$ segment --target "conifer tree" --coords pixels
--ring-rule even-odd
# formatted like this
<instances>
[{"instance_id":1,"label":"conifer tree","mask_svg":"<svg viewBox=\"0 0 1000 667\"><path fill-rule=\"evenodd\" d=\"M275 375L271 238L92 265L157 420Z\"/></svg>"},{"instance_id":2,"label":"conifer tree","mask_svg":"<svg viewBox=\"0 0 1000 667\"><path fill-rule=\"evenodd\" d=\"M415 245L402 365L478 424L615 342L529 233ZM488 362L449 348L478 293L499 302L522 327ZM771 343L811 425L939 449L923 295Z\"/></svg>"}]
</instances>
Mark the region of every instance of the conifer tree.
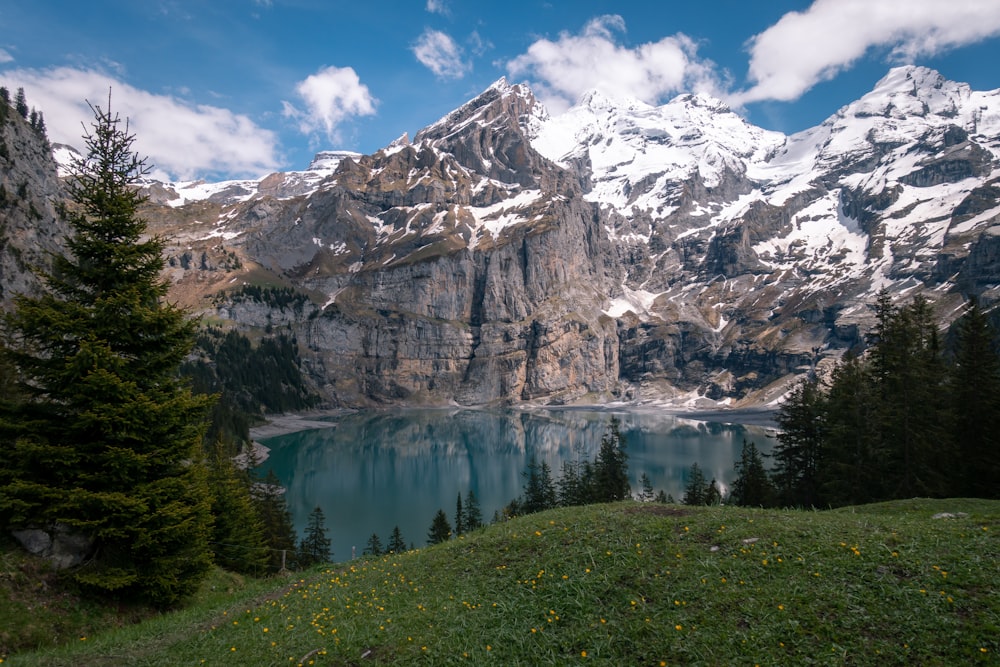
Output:
<instances>
[{"instance_id":1,"label":"conifer tree","mask_svg":"<svg viewBox=\"0 0 1000 667\"><path fill-rule=\"evenodd\" d=\"M399 554L407 551L407 545L401 534L400 528L397 524L393 529L388 543L386 547L386 552Z\"/></svg>"},{"instance_id":2,"label":"conifer tree","mask_svg":"<svg viewBox=\"0 0 1000 667\"><path fill-rule=\"evenodd\" d=\"M213 541L214 563L228 570L259 576L268 570L269 555L265 542L264 527L251 495L250 478L245 472L237 468L232 457L221 441L216 441L208 458L209 480L212 495Z\"/></svg>"},{"instance_id":3,"label":"conifer tree","mask_svg":"<svg viewBox=\"0 0 1000 667\"><path fill-rule=\"evenodd\" d=\"M685 486L685 493L681 503L688 506L704 505L708 496L708 486L704 474L696 461L689 469L688 480Z\"/></svg>"},{"instance_id":4,"label":"conifer tree","mask_svg":"<svg viewBox=\"0 0 1000 667\"><path fill-rule=\"evenodd\" d=\"M265 545L269 551L271 572L278 572L293 565L296 552L296 536L281 484L274 472L270 470L263 481L253 486L253 495L255 508L263 526Z\"/></svg>"},{"instance_id":5,"label":"conifer tree","mask_svg":"<svg viewBox=\"0 0 1000 667\"><path fill-rule=\"evenodd\" d=\"M479 503L475 493L470 489L467 493L464 508L464 526L467 531L472 531L482 527L483 521Z\"/></svg>"},{"instance_id":6,"label":"conifer tree","mask_svg":"<svg viewBox=\"0 0 1000 667\"><path fill-rule=\"evenodd\" d=\"M542 511L556 507L557 499L555 485L551 476L551 470L546 461L539 463L533 456L523 474L526 480L523 489L523 494L519 504L520 513L528 514Z\"/></svg>"},{"instance_id":7,"label":"conifer tree","mask_svg":"<svg viewBox=\"0 0 1000 667\"><path fill-rule=\"evenodd\" d=\"M600 448L593 467L594 473L594 488L595 492L592 502L612 502L629 498L631 491L628 479L628 472L626 446L625 438L620 431L620 422L616 417L612 417L605 433L602 437Z\"/></svg>"},{"instance_id":8,"label":"conifer tree","mask_svg":"<svg viewBox=\"0 0 1000 667\"><path fill-rule=\"evenodd\" d=\"M655 494L651 481L647 474L643 472L640 479L641 490L639 500L643 502L650 502L654 500Z\"/></svg>"},{"instance_id":9,"label":"conifer tree","mask_svg":"<svg viewBox=\"0 0 1000 667\"><path fill-rule=\"evenodd\" d=\"M779 410L777 420L782 429L772 455L775 461L773 472L773 478L780 503L787 506L816 507L822 502L819 493L819 480L824 422L823 396L816 379L807 379L797 386Z\"/></svg>"},{"instance_id":10,"label":"conifer tree","mask_svg":"<svg viewBox=\"0 0 1000 667\"><path fill-rule=\"evenodd\" d=\"M27 119L29 114L29 107L26 98L25 92L23 87L19 87L16 92L14 106L16 111L23 119Z\"/></svg>"},{"instance_id":11,"label":"conifer tree","mask_svg":"<svg viewBox=\"0 0 1000 667\"><path fill-rule=\"evenodd\" d=\"M736 478L733 482L729 500L735 505L757 507L772 507L774 500L774 489L763 463L763 459L754 442L748 442L744 439L742 448L740 460L735 463Z\"/></svg>"},{"instance_id":12,"label":"conifer tree","mask_svg":"<svg viewBox=\"0 0 1000 667\"><path fill-rule=\"evenodd\" d=\"M462 535L465 531L465 513L463 507L461 493L458 493L456 505L455 520L455 535Z\"/></svg>"},{"instance_id":13,"label":"conifer tree","mask_svg":"<svg viewBox=\"0 0 1000 667\"><path fill-rule=\"evenodd\" d=\"M1000 359L996 347L996 333L977 301L973 298L966 312L956 323L957 337L955 357L950 376L951 431L958 446L957 458L961 463L955 495L1000 499Z\"/></svg>"},{"instance_id":14,"label":"conifer tree","mask_svg":"<svg viewBox=\"0 0 1000 667\"><path fill-rule=\"evenodd\" d=\"M716 479L713 478L707 488L704 505L720 505L722 502L722 494L721 489Z\"/></svg>"},{"instance_id":15,"label":"conifer tree","mask_svg":"<svg viewBox=\"0 0 1000 667\"><path fill-rule=\"evenodd\" d=\"M331 545L331 540L326 536L325 517L321 508L317 505L309 515L305 532L299 546L298 555L298 563L300 567L307 567L321 563L329 562L332 558Z\"/></svg>"},{"instance_id":16,"label":"conifer tree","mask_svg":"<svg viewBox=\"0 0 1000 667\"><path fill-rule=\"evenodd\" d=\"M384 552L379 536L373 532L369 538L363 551L363 555L381 556Z\"/></svg>"},{"instance_id":17,"label":"conifer tree","mask_svg":"<svg viewBox=\"0 0 1000 667\"><path fill-rule=\"evenodd\" d=\"M48 291L40 297L17 297L14 312L4 319L6 344L19 374L24 401L3 415L0 438L15 442L0 453L0 523L9 528L64 526L95 541L93 558L73 573L77 581L93 589L134 595L167 606L194 591L210 567L210 498L200 444L209 398L193 396L176 371L193 344L196 324L184 311L164 302L169 285L161 279L163 240L146 237L146 224L137 213L143 199L132 186L147 168L132 150L134 135L108 108L92 107L96 119L86 140L86 156L76 162L69 189L73 204L67 209L72 232L67 254L54 256L52 270L42 274Z\"/></svg>"},{"instance_id":18,"label":"conifer tree","mask_svg":"<svg viewBox=\"0 0 1000 667\"><path fill-rule=\"evenodd\" d=\"M846 355L844 360L833 371L825 401L823 451L822 456L823 466L820 472L820 483L825 501L832 506L862 504L887 497L883 472L885 458L881 446L883 439L880 433L883 427L879 418L881 397L877 392L869 365L853 355Z\"/></svg>"},{"instance_id":19,"label":"conifer tree","mask_svg":"<svg viewBox=\"0 0 1000 667\"><path fill-rule=\"evenodd\" d=\"M429 545L435 545L449 540L452 534L452 528L448 521L447 517L443 510L439 509L434 517L428 534L427 541Z\"/></svg>"}]
</instances>

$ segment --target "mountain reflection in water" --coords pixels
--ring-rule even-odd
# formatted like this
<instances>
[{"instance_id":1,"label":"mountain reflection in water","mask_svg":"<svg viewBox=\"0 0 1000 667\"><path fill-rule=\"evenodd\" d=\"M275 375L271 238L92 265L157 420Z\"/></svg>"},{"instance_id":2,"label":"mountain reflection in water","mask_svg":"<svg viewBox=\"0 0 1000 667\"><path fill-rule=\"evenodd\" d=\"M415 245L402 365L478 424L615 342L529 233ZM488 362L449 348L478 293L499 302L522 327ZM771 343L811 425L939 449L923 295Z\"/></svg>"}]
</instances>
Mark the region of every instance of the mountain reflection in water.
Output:
<instances>
[{"instance_id":1,"label":"mountain reflection in water","mask_svg":"<svg viewBox=\"0 0 1000 667\"><path fill-rule=\"evenodd\" d=\"M337 418L329 428L298 432L262 440L272 451L258 471L263 477L270 468L287 488L286 499L296 529L301 537L308 515L317 505L324 511L335 562L350 559L353 547L360 556L370 535L377 532L384 546L394 526L398 525L406 542L423 548L434 513L442 508L453 523L458 493L475 492L485 521L523 491L523 473L532 457L548 464L556 481L565 461L593 460L612 415L618 418L627 443L628 465L633 493L640 491L640 477L645 472L656 491L662 490L681 501L690 465L697 462L707 477L729 487L744 439L754 442L764 454L773 448L773 432L763 427L698 421L655 412L617 412L594 410L487 411L459 409L415 409L390 412L364 412Z\"/></svg>"}]
</instances>

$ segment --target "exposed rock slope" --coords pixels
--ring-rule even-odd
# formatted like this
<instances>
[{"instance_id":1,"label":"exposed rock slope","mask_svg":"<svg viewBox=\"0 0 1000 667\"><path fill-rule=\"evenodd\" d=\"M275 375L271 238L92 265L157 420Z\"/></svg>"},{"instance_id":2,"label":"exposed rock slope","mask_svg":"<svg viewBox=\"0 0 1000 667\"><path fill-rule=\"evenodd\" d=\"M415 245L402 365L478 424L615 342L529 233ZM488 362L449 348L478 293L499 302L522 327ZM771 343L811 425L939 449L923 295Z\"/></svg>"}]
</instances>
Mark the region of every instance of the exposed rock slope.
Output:
<instances>
[{"instance_id":1,"label":"exposed rock slope","mask_svg":"<svg viewBox=\"0 0 1000 667\"><path fill-rule=\"evenodd\" d=\"M526 88L502 81L409 140L405 136L373 155L325 154L307 171L229 184L148 184L153 229L175 240L167 255L176 298L214 319L242 328L289 328L300 342L309 372L330 402L339 404L564 402L612 400L766 402L778 396L792 378L863 343L874 295L883 287L900 298L926 292L936 303L944 326L970 294L995 303L1000 275L1000 91L975 92L928 69L894 68L868 95L841 109L820 126L790 137L751 126L717 100L686 94L660 107L590 95L564 115L551 119ZM270 285L291 291L249 299L240 284Z\"/></svg>"}]
</instances>

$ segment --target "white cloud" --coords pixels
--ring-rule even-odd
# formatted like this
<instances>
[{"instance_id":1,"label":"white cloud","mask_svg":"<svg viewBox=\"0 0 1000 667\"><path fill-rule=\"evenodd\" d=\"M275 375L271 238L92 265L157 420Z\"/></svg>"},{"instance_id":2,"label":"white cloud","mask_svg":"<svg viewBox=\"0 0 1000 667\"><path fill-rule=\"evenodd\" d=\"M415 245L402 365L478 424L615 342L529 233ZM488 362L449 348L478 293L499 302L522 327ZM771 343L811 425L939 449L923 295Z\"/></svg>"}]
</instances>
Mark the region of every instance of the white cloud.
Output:
<instances>
[{"instance_id":1,"label":"white cloud","mask_svg":"<svg viewBox=\"0 0 1000 667\"><path fill-rule=\"evenodd\" d=\"M994 0L911 0L816 0L806 11L786 13L777 23L750 40L749 80L755 84L752 88L736 95L735 100L742 103L767 99L780 100L795 100L818 82L831 79L875 47L890 48L890 60L909 63L920 57L932 56L963 45L971 44L1000 33L1000 4Z\"/></svg>"},{"instance_id":2,"label":"white cloud","mask_svg":"<svg viewBox=\"0 0 1000 667\"><path fill-rule=\"evenodd\" d=\"M11 89L24 87L29 105L43 112L49 140L83 149L83 133L90 130L93 115L86 101L106 109L110 90L112 112L129 121L129 129L136 137L134 148L153 170L152 176L165 180L191 179L212 175L239 176L256 176L277 169L280 165L276 149L277 138L273 133L259 127L250 118L219 107L193 104L171 96L161 95L138 89L104 73L92 70L62 67L44 70L10 70L3 73L4 80Z\"/></svg>"},{"instance_id":3,"label":"white cloud","mask_svg":"<svg viewBox=\"0 0 1000 667\"><path fill-rule=\"evenodd\" d=\"M284 103L284 115L298 121L300 130L305 134L312 134L322 131L328 140L334 143L340 143L339 126L351 116L374 115L377 101L371 94L367 86L361 83L357 73L351 67L341 68L331 66L324 68L297 84L296 91L305 103L307 109L303 112L287 102Z\"/></svg>"},{"instance_id":4,"label":"white cloud","mask_svg":"<svg viewBox=\"0 0 1000 667\"><path fill-rule=\"evenodd\" d=\"M8 63L14 61L14 57L6 49L0 48L0 64Z\"/></svg>"},{"instance_id":5,"label":"white cloud","mask_svg":"<svg viewBox=\"0 0 1000 667\"><path fill-rule=\"evenodd\" d=\"M427 0L426 5L426 11L444 15L450 13L445 0Z\"/></svg>"},{"instance_id":6,"label":"white cloud","mask_svg":"<svg viewBox=\"0 0 1000 667\"><path fill-rule=\"evenodd\" d=\"M703 92L719 94L720 84L711 61L697 60L695 42L681 33L628 49L615 41L616 33L625 32L625 22L620 15L606 15L591 20L579 35L561 33L557 41L541 39L533 43L526 52L507 63L508 73L515 78L527 77L538 94L553 113L558 113L574 103L583 93L596 88L612 97L637 99L650 103L655 103L681 92Z\"/></svg>"},{"instance_id":7,"label":"white cloud","mask_svg":"<svg viewBox=\"0 0 1000 667\"><path fill-rule=\"evenodd\" d=\"M446 33L426 28L412 48L412 50L419 62L430 69L437 77L448 79L459 79L469 70L469 66L463 59L462 49Z\"/></svg>"}]
</instances>

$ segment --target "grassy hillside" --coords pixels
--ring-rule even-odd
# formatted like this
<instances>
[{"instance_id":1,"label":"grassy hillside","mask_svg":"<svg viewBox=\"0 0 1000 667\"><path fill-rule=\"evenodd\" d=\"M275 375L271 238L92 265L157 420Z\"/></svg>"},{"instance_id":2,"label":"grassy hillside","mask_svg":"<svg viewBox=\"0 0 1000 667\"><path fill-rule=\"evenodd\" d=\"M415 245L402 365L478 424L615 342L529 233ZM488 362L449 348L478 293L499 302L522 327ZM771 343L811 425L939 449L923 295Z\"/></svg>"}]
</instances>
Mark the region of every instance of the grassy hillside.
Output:
<instances>
[{"instance_id":1,"label":"grassy hillside","mask_svg":"<svg viewBox=\"0 0 1000 667\"><path fill-rule=\"evenodd\" d=\"M290 665L419 664L799 665L918 665L1000 664L1000 502L969 500L912 500L825 512L786 511L628 503L551 511L496 525L436 547L313 570L292 580L270 580L267 592L247 587L178 612L73 642L63 648L9 657L4 665ZM944 511L957 516L931 518Z\"/></svg>"}]
</instances>

